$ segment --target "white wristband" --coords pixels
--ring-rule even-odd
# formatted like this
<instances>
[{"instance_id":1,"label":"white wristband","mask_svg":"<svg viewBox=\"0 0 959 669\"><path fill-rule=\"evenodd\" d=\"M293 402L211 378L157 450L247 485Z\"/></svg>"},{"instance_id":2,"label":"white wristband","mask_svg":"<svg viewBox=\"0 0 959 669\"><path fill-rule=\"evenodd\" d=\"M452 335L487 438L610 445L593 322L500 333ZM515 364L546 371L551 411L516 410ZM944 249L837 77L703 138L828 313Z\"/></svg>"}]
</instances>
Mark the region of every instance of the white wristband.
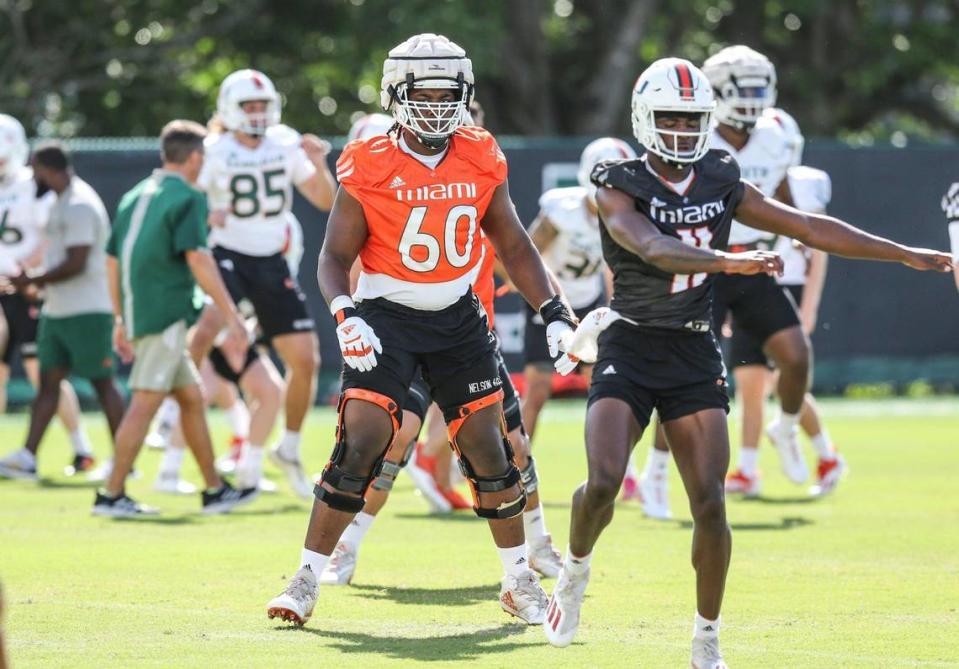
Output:
<instances>
[{"instance_id":1,"label":"white wristband","mask_svg":"<svg viewBox=\"0 0 959 669\"><path fill-rule=\"evenodd\" d=\"M347 308L355 308L355 304L349 295L341 295L334 298L329 305L330 312L335 316L337 312Z\"/></svg>"}]
</instances>

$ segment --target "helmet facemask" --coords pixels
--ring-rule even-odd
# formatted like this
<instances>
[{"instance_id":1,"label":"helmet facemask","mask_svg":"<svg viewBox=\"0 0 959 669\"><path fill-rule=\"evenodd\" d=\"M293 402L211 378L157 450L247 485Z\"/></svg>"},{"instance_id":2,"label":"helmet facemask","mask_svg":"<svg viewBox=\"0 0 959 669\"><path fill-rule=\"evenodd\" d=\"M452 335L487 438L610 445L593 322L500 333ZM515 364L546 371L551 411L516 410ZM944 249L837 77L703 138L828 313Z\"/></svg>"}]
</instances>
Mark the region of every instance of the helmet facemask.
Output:
<instances>
[{"instance_id":1,"label":"helmet facemask","mask_svg":"<svg viewBox=\"0 0 959 669\"><path fill-rule=\"evenodd\" d=\"M279 108L277 102L270 98L264 99L250 99L239 101L238 105L243 119L235 129L253 137L261 137L265 135L269 127L279 123ZM252 102L265 102L263 110L253 111L246 111L243 106Z\"/></svg>"},{"instance_id":2,"label":"helmet facemask","mask_svg":"<svg viewBox=\"0 0 959 669\"><path fill-rule=\"evenodd\" d=\"M711 122L713 111L705 111L693 112L682 110L651 109L648 105L637 104L633 114L634 132L647 150L657 155L668 163L677 166L694 163L707 154ZM686 116L695 115L699 117L699 130L675 130L656 127L657 117ZM642 122L637 124L638 116L637 111L641 116Z\"/></svg>"},{"instance_id":3,"label":"helmet facemask","mask_svg":"<svg viewBox=\"0 0 959 669\"><path fill-rule=\"evenodd\" d=\"M412 73L407 73L405 81L397 86L390 86L387 90L393 103L391 107L393 115L398 124L413 133L422 144L432 149L441 149L446 145L455 130L466 123L473 86L465 82L463 74L459 73L456 79L443 77L437 78L416 79ZM410 99L410 94L417 89L447 89L453 91L455 100L446 102L418 101Z\"/></svg>"},{"instance_id":4,"label":"helmet facemask","mask_svg":"<svg viewBox=\"0 0 959 669\"><path fill-rule=\"evenodd\" d=\"M774 106L776 99L776 91L775 86L767 77L742 77L738 79L733 76L728 82L716 89L717 103L717 116L721 122L731 125L741 130L750 131L755 125L766 109Z\"/></svg>"}]
</instances>

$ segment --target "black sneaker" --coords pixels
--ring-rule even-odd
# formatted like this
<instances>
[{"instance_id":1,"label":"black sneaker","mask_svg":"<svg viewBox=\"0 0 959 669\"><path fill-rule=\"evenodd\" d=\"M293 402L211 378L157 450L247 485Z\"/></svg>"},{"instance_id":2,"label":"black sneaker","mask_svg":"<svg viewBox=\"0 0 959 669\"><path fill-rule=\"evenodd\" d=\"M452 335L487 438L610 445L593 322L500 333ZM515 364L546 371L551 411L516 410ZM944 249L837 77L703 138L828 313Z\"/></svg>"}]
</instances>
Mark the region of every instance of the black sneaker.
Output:
<instances>
[{"instance_id":1,"label":"black sneaker","mask_svg":"<svg viewBox=\"0 0 959 669\"><path fill-rule=\"evenodd\" d=\"M95 503L92 510L93 515L113 517L133 517L158 514L159 510L153 507L142 505L123 493L115 497L110 496L99 490L96 492Z\"/></svg>"},{"instance_id":2,"label":"black sneaker","mask_svg":"<svg viewBox=\"0 0 959 669\"><path fill-rule=\"evenodd\" d=\"M84 472L88 472L94 469L96 462L95 458L90 454L75 454L71 464L64 468L64 475L71 477Z\"/></svg>"},{"instance_id":3,"label":"black sneaker","mask_svg":"<svg viewBox=\"0 0 959 669\"><path fill-rule=\"evenodd\" d=\"M219 489L207 490L202 491L202 513L207 514L215 514L226 513L237 507L250 502L257 497L259 491L257 487L235 489L225 481Z\"/></svg>"}]
</instances>

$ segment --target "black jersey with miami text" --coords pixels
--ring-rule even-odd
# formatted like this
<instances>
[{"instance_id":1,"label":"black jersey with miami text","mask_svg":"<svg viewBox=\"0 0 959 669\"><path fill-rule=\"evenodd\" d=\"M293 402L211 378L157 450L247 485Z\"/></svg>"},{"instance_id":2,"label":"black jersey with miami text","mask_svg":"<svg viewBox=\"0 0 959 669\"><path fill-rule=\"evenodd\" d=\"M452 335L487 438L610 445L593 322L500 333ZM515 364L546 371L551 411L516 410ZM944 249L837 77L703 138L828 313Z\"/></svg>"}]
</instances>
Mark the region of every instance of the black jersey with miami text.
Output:
<instances>
[{"instance_id":1,"label":"black jersey with miami text","mask_svg":"<svg viewBox=\"0 0 959 669\"><path fill-rule=\"evenodd\" d=\"M638 211L651 221L661 232L696 247L722 250L726 248L733 215L744 194L738 164L727 152L712 149L693 165L694 179L683 195L678 194L653 174L643 158L624 161L605 161L596 166L592 174L592 182L600 187L615 188L633 197ZM600 226L604 257L614 276L614 288L611 306L620 313L647 327L702 332L710 330L712 293L712 276L708 274L676 275L656 268L615 242L604 225Z\"/></svg>"}]
</instances>

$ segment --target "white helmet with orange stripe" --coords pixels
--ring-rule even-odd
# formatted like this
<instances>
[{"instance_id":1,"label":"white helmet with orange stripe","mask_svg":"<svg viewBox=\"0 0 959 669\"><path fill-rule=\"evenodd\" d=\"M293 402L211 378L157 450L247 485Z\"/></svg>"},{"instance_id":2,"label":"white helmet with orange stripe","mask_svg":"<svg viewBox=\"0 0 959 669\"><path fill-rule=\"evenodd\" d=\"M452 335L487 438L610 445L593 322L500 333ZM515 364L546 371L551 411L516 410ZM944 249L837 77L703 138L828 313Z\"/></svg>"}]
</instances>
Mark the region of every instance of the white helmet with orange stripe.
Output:
<instances>
[{"instance_id":1,"label":"white helmet with orange stripe","mask_svg":"<svg viewBox=\"0 0 959 669\"><path fill-rule=\"evenodd\" d=\"M717 99L716 116L719 122L744 130L751 130L766 109L775 105L777 93L776 85L777 79L775 68L766 56L744 45L736 45L724 48L706 60L702 68L713 88Z\"/></svg>"},{"instance_id":2,"label":"white helmet with orange stripe","mask_svg":"<svg viewBox=\"0 0 959 669\"><path fill-rule=\"evenodd\" d=\"M704 74L688 60L677 58L665 58L654 62L640 76L634 86L632 96L632 124L635 137L647 150L670 162L679 163L694 163L707 153L712 115L716 105L710 85ZM656 127L657 116L668 116L677 114L698 115L698 128L686 130L668 130Z\"/></svg>"},{"instance_id":3,"label":"white helmet with orange stripe","mask_svg":"<svg viewBox=\"0 0 959 669\"><path fill-rule=\"evenodd\" d=\"M225 78L220 87L217 105L217 114L225 127L232 131L239 131L252 136L263 136L269 127L280 124L280 98L271 80L263 73L250 69L235 71ZM266 104L262 111L249 112L244 109L243 104L260 100Z\"/></svg>"},{"instance_id":4,"label":"white helmet with orange stripe","mask_svg":"<svg viewBox=\"0 0 959 669\"><path fill-rule=\"evenodd\" d=\"M412 37L390 51L384 65L381 87L381 103L385 111L391 112L397 123L412 132L426 146L437 148L443 147L456 129L466 122L474 86L472 65L464 50L444 36L425 32ZM409 94L415 89L448 89L455 92L455 100L448 102L411 101Z\"/></svg>"}]
</instances>

